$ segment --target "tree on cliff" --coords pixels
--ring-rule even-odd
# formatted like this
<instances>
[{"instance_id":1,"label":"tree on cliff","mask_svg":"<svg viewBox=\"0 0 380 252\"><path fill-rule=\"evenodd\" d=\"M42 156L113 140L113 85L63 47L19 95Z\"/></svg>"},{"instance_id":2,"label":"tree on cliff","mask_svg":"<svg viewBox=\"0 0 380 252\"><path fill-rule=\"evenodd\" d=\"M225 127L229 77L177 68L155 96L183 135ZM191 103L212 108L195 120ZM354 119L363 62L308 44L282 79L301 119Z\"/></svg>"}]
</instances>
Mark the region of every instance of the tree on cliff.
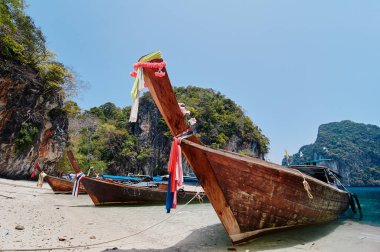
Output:
<instances>
[{"instance_id":1,"label":"tree on cliff","mask_svg":"<svg viewBox=\"0 0 380 252\"><path fill-rule=\"evenodd\" d=\"M71 71L66 68L63 64L56 61L54 53L48 50L45 43L45 39L40 29L36 27L32 19L24 13L25 4L23 0L0 0L0 54L1 58L0 67L4 71L8 70L14 73L17 71L13 68L17 65L27 66L33 69L37 74L38 80L53 92L59 91L62 96L69 94L75 93L77 89L77 84Z\"/></svg>"}]
</instances>

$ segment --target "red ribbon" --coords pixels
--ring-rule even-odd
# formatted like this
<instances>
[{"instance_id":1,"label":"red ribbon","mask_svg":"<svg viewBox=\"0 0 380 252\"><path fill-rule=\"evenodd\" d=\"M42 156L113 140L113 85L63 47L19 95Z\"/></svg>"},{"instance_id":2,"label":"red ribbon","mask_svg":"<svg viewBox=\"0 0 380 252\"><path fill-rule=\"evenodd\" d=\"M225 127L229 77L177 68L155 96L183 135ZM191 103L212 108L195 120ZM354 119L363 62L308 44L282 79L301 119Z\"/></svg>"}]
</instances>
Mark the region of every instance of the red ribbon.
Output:
<instances>
[{"instance_id":1,"label":"red ribbon","mask_svg":"<svg viewBox=\"0 0 380 252\"><path fill-rule=\"evenodd\" d=\"M31 178L34 178L36 174L37 166L39 167L39 163L37 162L35 165L35 166L31 175Z\"/></svg>"},{"instance_id":2,"label":"red ribbon","mask_svg":"<svg viewBox=\"0 0 380 252\"><path fill-rule=\"evenodd\" d=\"M176 208L177 204L177 194L178 186L182 186L183 175L182 164L182 155L180 143L181 139L190 136L193 132L189 129L183 133L173 138L169 160L168 165L168 172L171 176L170 177L170 192L174 193L173 198L173 208ZM191 132L191 134L188 133Z\"/></svg>"},{"instance_id":3,"label":"red ribbon","mask_svg":"<svg viewBox=\"0 0 380 252\"><path fill-rule=\"evenodd\" d=\"M137 74L137 70L139 67L146 68L158 69L158 71L154 73L156 77L163 77L165 76L165 72L162 71L162 67L163 69L166 65L166 63L167 62L163 61L158 63L144 62L138 62L134 64L134 71L130 73L130 76L136 78Z\"/></svg>"}]
</instances>

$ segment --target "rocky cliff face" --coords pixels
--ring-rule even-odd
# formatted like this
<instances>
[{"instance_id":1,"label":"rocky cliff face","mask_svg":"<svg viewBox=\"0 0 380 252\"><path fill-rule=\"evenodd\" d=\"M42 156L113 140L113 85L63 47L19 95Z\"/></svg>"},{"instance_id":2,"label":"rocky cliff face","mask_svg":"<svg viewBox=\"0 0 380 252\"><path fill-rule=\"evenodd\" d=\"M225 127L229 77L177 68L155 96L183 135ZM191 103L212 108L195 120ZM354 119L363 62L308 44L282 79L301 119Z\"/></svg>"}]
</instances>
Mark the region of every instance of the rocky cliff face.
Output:
<instances>
[{"instance_id":1,"label":"rocky cliff face","mask_svg":"<svg viewBox=\"0 0 380 252\"><path fill-rule=\"evenodd\" d=\"M147 149L150 148L151 152L149 156L145 162L139 164L144 174L148 174L153 175L159 167L165 167L170 153L171 135L161 115L153 101L150 97L146 96L142 98L139 110L138 121L132 127L132 131L133 135L137 137L139 145L143 146Z\"/></svg>"},{"instance_id":2,"label":"rocky cliff face","mask_svg":"<svg viewBox=\"0 0 380 252\"><path fill-rule=\"evenodd\" d=\"M298 153L291 156L291 163L295 164L310 160L332 159L324 164L340 174L343 183L347 185L356 186L380 186L380 130L379 126L352 122L347 120L346 121L336 122L321 125L318 130L318 134L315 143L301 147ZM303 157L299 157L302 151Z\"/></svg>"},{"instance_id":3,"label":"rocky cliff face","mask_svg":"<svg viewBox=\"0 0 380 252\"><path fill-rule=\"evenodd\" d=\"M52 170L55 164L60 158L68 137L67 133L68 123L67 117L65 112L62 108L63 103L60 92L41 84L38 75L30 68L2 60L0 67L0 176L11 178L29 178L34 165L37 160L45 165L44 169L48 172Z\"/></svg>"}]
</instances>

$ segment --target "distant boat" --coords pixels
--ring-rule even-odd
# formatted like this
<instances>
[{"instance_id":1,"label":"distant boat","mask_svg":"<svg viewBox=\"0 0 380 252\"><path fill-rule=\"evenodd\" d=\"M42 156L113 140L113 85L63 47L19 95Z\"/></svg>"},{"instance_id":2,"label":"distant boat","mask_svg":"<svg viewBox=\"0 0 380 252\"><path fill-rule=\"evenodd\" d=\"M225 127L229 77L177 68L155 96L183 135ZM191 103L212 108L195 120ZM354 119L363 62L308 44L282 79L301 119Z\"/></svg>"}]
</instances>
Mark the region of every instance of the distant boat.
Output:
<instances>
[{"instance_id":1,"label":"distant boat","mask_svg":"<svg viewBox=\"0 0 380 252\"><path fill-rule=\"evenodd\" d=\"M222 150L217 150L204 146L194 134L180 142L182 150L195 174L198 178L219 218L224 226L230 238L234 244L242 243L260 235L271 232L294 227L327 222L335 219L349 207L349 193L327 183L321 181L297 170L275 164L256 158L245 156ZM165 68L159 69L165 72L165 76L155 76L155 68L144 68L143 73L145 83L173 136L178 136L190 130L179 107ZM161 63L163 59L157 59L148 62L153 63Z\"/></svg>"},{"instance_id":2,"label":"distant boat","mask_svg":"<svg viewBox=\"0 0 380 252\"><path fill-rule=\"evenodd\" d=\"M112 180L103 180L84 176L81 181L91 199L96 206L103 205L122 205L145 204L166 204L167 185L159 185L156 183L140 182L144 184L126 184ZM178 192L178 203L186 203L192 199L195 196L201 200L205 200L203 189L199 187L199 193L196 191L186 191L181 188ZM72 152L68 150L67 155L69 160L74 170L79 174L81 171L75 160ZM193 200L193 202L198 202L198 200Z\"/></svg>"},{"instance_id":3,"label":"distant boat","mask_svg":"<svg viewBox=\"0 0 380 252\"><path fill-rule=\"evenodd\" d=\"M49 185L55 194L68 194L72 193L74 183L73 182L73 181L48 175L47 174L44 178L44 182L45 180ZM81 185L78 192L82 194L87 192L86 191L84 187L82 186ZM36 164L36 168L40 173L43 172L37 162Z\"/></svg>"},{"instance_id":4,"label":"distant boat","mask_svg":"<svg viewBox=\"0 0 380 252\"><path fill-rule=\"evenodd\" d=\"M192 185L196 186L199 185L200 185L197 177L189 176L183 176L183 184ZM157 176L152 178L154 182L155 181L168 181L169 177L169 175L166 175L162 176Z\"/></svg>"},{"instance_id":5,"label":"distant boat","mask_svg":"<svg viewBox=\"0 0 380 252\"><path fill-rule=\"evenodd\" d=\"M307 164L302 164L298 165L290 165L289 168L298 170L303 173L322 181L328 184L338 187L337 178L339 175L332 171L327 167L321 165Z\"/></svg>"},{"instance_id":6,"label":"distant boat","mask_svg":"<svg viewBox=\"0 0 380 252\"><path fill-rule=\"evenodd\" d=\"M105 180L113 181L126 182L132 182L136 183L144 180L148 177L129 176L117 176L113 175L103 174L104 175L100 175L100 179L101 178Z\"/></svg>"}]
</instances>

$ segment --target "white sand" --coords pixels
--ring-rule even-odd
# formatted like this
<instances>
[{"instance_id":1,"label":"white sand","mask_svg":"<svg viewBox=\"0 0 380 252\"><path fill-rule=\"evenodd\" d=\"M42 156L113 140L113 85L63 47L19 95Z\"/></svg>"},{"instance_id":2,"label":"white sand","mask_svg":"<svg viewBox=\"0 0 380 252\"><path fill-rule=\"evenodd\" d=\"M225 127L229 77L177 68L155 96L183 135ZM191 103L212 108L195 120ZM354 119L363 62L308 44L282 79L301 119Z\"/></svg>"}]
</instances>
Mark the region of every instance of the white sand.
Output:
<instances>
[{"instance_id":1,"label":"white sand","mask_svg":"<svg viewBox=\"0 0 380 252\"><path fill-rule=\"evenodd\" d=\"M191 204L173 211L170 215L166 214L164 206L112 207L94 207L88 195L81 195L77 198L67 195L58 195L53 193L46 183L43 189L37 189L34 182L0 179L0 251L6 249L45 248L87 245L103 242L135 234L122 240L95 246L76 248L75 251L102 251L108 249L119 248L115 251L244 251L297 251L301 250L318 251L360 251L365 252L380 251L380 227L366 225L353 221L335 222L330 224L299 229L267 235L249 243L238 246L232 245L224 229L210 204ZM148 228L170 216L172 217L152 228ZM22 225L25 230L15 230L16 225ZM59 241L57 237L64 237L66 241Z\"/></svg>"}]
</instances>

